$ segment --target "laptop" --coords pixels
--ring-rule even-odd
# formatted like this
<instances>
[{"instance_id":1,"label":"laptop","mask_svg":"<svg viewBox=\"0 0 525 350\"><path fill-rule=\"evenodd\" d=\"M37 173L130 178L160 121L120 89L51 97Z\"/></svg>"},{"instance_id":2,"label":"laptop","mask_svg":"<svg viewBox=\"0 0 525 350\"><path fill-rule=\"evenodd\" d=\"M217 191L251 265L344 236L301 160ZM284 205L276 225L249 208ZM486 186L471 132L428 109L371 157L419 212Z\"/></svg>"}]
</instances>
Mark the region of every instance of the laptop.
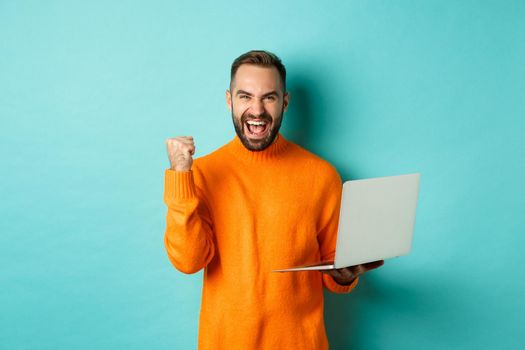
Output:
<instances>
[{"instance_id":1,"label":"laptop","mask_svg":"<svg viewBox=\"0 0 525 350\"><path fill-rule=\"evenodd\" d=\"M420 173L358 180L346 181L343 186L335 256L335 260L276 270L273 272L337 269L380 260L406 255L411 251L419 189Z\"/></svg>"}]
</instances>

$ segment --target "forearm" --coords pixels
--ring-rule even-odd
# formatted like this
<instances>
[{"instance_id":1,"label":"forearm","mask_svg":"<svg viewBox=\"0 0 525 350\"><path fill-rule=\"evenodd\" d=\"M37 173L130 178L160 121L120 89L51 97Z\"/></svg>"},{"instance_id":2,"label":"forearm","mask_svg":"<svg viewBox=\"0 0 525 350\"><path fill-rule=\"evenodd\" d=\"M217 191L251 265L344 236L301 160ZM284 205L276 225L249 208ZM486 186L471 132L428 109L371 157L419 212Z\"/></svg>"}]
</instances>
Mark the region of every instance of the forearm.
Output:
<instances>
[{"instance_id":1,"label":"forearm","mask_svg":"<svg viewBox=\"0 0 525 350\"><path fill-rule=\"evenodd\" d=\"M168 208L166 219L166 227L164 239L165 246L169 259L178 270L185 273L194 273L206 266L213 257L214 253L213 235L209 216L202 201L197 195L191 172L180 173L167 170L165 174L165 189L164 200Z\"/></svg>"}]
</instances>

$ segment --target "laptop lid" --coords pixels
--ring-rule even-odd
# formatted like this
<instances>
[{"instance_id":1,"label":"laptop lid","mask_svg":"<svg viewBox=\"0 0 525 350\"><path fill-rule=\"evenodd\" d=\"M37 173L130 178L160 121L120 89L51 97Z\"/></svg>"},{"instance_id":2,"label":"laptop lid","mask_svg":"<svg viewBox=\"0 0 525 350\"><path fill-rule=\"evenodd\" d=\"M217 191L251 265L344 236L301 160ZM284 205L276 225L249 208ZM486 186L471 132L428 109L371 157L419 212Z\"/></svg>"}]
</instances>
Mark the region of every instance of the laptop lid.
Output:
<instances>
[{"instance_id":1,"label":"laptop lid","mask_svg":"<svg viewBox=\"0 0 525 350\"><path fill-rule=\"evenodd\" d=\"M413 232L415 222L416 208L419 190L420 173L349 181L343 183L343 189L336 247L335 268L346 267L408 254L412 248Z\"/></svg>"}]
</instances>

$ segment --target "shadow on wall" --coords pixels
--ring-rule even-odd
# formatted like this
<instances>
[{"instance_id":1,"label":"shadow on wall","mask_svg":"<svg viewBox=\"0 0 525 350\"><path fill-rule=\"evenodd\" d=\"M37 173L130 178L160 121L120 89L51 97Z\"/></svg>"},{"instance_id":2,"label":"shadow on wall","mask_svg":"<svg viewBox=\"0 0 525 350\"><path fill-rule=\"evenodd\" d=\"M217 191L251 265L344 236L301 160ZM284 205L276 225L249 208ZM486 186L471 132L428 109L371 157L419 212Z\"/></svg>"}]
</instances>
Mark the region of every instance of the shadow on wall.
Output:
<instances>
[{"instance_id":1,"label":"shadow on wall","mask_svg":"<svg viewBox=\"0 0 525 350\"><path fill-rule=\"evenodd\" d=\"M323 100L319 98L322 92L312 72L307 72L300 69L294 69L294 75L288 79L288 90L290 94L290 106L283 119L282 130L285 137L306 149L311 151L315 149L315 143L313 142L316 131L314 130L315 118L321 118L325 117L321 113L323 109Z\"/></svg>"},{"instance_id":2,"label":"shadow on wall","mask_svg":"<svg viewBox=\"0 0 525 350\"><path fill-rule=\"evenodd\" d=\"M312 139L312 135L313 107L311 104L312 98L311 93L302 81L295 81L293 85L289 88L290 96L290 107L283 120L283 132L287 138L303 147L303 148L310 149L310 142Z\"/></svg>"},{"instance_id":3,"label":"shadow on wall","mask_svg":"<svg viewBox=\"0 0 525 350\"><path fill-rule=\"evenodd\" d=\"M290 94L290 106L283 119L282 130L285 137L326 160L336 167L343 179L349 179L349 171L348 164L337 164L333 159L333 154L326 153L326 146L325 141L333 137L331 130L335 127L342 127L346 129L343 134L345 138L352 138L353 134L359 132L354 126L353 119L357 117L352 105L351 100L352 89L348 87L343 91L334 91L331 85L340 86L344 85L339 78L321 67L314 69L308 67L294 66L294 70L288 80L288 90ZM342 106L348 118L341 119L333 118L333 113L340 113ZM336 126L328 124L334 121L345 124ZM352 173L355 177L359 169L352 168ZM344 106L337 105L338 100L344 100ZM335 140L340 144L344 144L345 140Z\"/></svg>"},{"instance_id":4,"label":"shadow on wall","mask_svg":"<svg viewBox=\"0 0 525 350\"><path fill-rule=\"evenodd\" d=\"M452 343L457 344L462 335L457 332L465 327L463 321L450 319L448 315L452 309L458 312L465 313L468 306L445 294L437 276L426 275L422 278L411 275L393 280L393 271L389 271L389 261L385 261L386 266L363 277L355 290L349 294L335 294L325 290L325 323L331 349L338 350L343 349L364 350L375 344L374 348L384 348L384 344L392 333L406 332L406 347L418 347L425 342L430 342L435 345L443 343L443 349ZM290 79L288 87L291 95L290 107L283 120L283 134L290 140L330 161L339 171L343 179L348 178L348 169L332 162L330 156L316 153L322 149L319 140L326 140L327 135L322 135L324 129L318 120L327 120L331 111L324 88L320 82L329 78L317 79L312 70L295 70L295 75ZM349 137L360 130L347 130L344 137ZM447 324L436 324L436 319L448 319ZM352 174L359 173L359 169L352 168ZM352 107L345 111L353 116ZM418 329L418 334L412 334L412 329ZM350 120L349 125L356 125ZM334 140L341 143L345 140ZM422 333L421 329L429 331Z\"/></svg>"},{"instance_id":5,"label":"shadow on wall","mask_svg":"<svg viewBox=\"0 0 525 350\"><path fill-rule=\"evenodd\" d=\"M331 349L336 350L348 349L361 350L373 348L383 349L389 338L405 338L405 348L418 348L431 343L434 347L449 348L452 343L459 348L469 348L469 328L465 321L454 316L469 314L472 305L456 298L451 298L447 289L442 287L447 284L436 276L428 276L424 279L408 276L393 283L393 279L381 279L381 274L391 274L393 271L381 271L384 267L362 277L357 287L350 294L335 294L325 290L325 323ZM440 323L435 320L447 320ZM419 330L415 334L414 329Z\"/></svg>"}]
</instances>

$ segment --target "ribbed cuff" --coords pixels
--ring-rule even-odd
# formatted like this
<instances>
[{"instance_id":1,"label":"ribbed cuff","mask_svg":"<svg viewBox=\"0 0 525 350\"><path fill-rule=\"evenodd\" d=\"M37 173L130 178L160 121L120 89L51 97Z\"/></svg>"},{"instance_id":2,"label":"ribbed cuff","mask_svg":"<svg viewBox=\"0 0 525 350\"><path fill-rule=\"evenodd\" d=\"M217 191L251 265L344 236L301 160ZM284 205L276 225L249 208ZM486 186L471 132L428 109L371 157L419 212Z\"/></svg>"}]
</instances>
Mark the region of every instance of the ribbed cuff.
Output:
<instances>
[{"instance_id":1,"label":"ribbed cuff","mask_svg":"<svg viewBox=\"0 0 525 350\"><path fill-rule=\"evenodd\" d=\"M185 199L194 198L196 195L196 191L192 171L175 171L170 169L166 169L165 172L164 195L165 200L176 199Z\"/></svg>"},{"instance_id":2,"label":"ribbed cuff","mask_svg":"<svg viewBox=\"0 0 525 350\"><path fill-rule=\"evenodd\" d=\"M325 286L331 291L335 293L348 293L353 289L355 288L358 283L359 277L356 277L354 281L349 285L341 285L334 281L334 280L331 276L327 274L323 274L323 278L325 283Z\"/></svg>"}]
</instances>

